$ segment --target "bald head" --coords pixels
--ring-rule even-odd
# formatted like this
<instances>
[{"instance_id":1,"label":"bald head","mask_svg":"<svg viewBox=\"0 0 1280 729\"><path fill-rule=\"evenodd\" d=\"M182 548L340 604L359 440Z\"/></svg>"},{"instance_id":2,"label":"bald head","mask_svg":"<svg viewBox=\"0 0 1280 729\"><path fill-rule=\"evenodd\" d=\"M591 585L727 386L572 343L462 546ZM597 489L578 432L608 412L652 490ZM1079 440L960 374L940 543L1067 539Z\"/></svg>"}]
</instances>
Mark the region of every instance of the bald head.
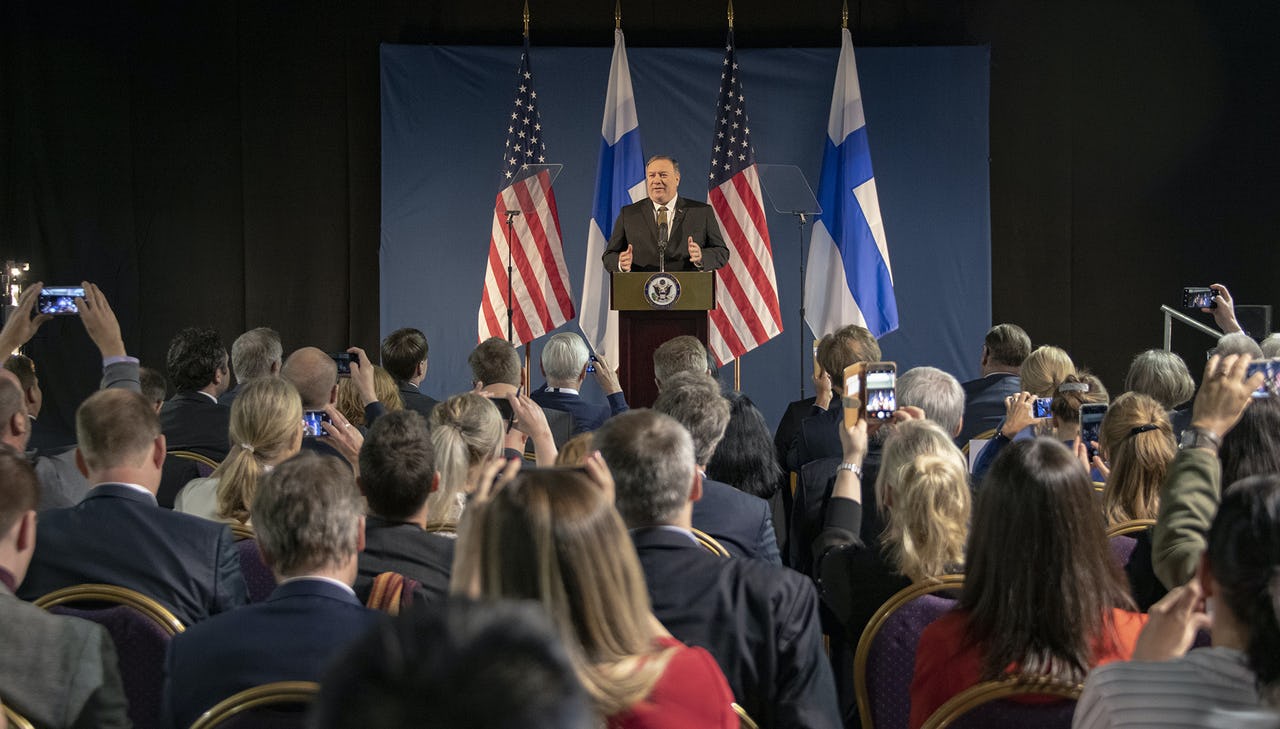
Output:
<instances>
[{"instance_id":1,"label":"bald head","mask_svg":"<svg viewBox=\"0 0 1280 729\"><path fill-rule=\"evenodd\" d=\"M6 369L0 369L0 429L0 441L20 452L25 451L30 431L26 405L20 380L14 373Z\"/></svg>"},{"instance_id":2,"label":"bald head","mask_svg":"<svg viewBox=\"0 0 1280 729\"><path fill-rule=\"evenodd\" d=\"M319 410L332 401L338 381L337 365L330 356L322 350L314 347L304 347L292 352L281 369L281 376L295 386L301 396L305 410Z\"/></svg>"}]
</instances>

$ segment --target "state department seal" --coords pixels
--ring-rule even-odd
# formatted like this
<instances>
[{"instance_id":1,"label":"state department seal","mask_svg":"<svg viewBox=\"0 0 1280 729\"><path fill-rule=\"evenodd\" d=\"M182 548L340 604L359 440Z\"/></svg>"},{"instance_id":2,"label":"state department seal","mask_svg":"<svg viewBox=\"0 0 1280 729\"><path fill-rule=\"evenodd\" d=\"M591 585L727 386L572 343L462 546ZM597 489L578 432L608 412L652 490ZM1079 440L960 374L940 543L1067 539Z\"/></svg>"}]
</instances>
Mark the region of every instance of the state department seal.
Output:
<instances>
[{"instance_id":1,"label":"state department seal","mask_svg":"<svg viewBox=\"0 0 1280 729\"><path fill-rule=\"evenodd\" d=\"M653 308L662 309L669 309L679 300L681 293L681 288L679 280L669 273L662 272L653 275L647 279L644 289L645 298Z\"/></svg>"}]
</instances>

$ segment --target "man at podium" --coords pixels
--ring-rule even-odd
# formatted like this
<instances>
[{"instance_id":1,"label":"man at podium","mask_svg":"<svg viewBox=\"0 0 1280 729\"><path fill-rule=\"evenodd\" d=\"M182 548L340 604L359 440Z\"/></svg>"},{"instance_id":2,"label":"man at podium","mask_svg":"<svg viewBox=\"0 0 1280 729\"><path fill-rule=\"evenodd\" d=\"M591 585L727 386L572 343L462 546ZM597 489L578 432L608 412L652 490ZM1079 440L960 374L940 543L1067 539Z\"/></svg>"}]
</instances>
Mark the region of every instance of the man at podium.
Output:
<instances>
[{"instance_id":1,"label":"man at podium","mask_svg":"<svg viewBox=\"0 0 1280 729\"><path fill-rule=\"evenodd\" d=\"M659 271L661 258L665 258L665 269L669 271L713 271L722 267L728 261L729 253L710 205L676 196L680 177L678 162L672 156L654 155L646 162L647 199L623 207L618 217L608 246L601 260L607 272Z\"/></svg>"}]
</instances>

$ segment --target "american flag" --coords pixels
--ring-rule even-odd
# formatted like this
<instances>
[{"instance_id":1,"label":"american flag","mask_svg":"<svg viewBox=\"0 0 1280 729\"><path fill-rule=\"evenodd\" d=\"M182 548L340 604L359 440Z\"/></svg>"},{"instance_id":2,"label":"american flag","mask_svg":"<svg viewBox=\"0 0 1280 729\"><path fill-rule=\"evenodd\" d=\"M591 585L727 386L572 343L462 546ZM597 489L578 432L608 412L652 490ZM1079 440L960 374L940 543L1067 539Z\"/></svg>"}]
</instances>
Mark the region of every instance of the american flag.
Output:
<instances>
[{"instance_id":1,"label":"american flag","mask_svg":"<svg viewBox=\"0 0 1280 729\"><path fill-rule=\"evenodd\" d=\"M555 198L548 172L531 173L529 166L548 163L526 44L522 53L513 110L509 117L501 171L502 187L496 197L483 295L478 318L478 340L494 337L507 338L508 250L512 251L512 296L513 324L511 342L516 347L544 335L576 316L563 254L561 231ZM514 218L511 231L512 239L508 241L507 210L519 210L521 214Z\"/></svg>"},{"instance_id":2,"label":"american flag","mask_svg":"<svg viewBox=\"0 0 1280 729\"><path fill-rule=\"evenodd\" d=\"M709 345L718 363L722 365L780 334L782 326L771 247L738 63L736 59L733 33L729 30L717 105L708 197L731 252L729 263L718 271L717 308L710 312Z\"/></svg>"}]
</instances>

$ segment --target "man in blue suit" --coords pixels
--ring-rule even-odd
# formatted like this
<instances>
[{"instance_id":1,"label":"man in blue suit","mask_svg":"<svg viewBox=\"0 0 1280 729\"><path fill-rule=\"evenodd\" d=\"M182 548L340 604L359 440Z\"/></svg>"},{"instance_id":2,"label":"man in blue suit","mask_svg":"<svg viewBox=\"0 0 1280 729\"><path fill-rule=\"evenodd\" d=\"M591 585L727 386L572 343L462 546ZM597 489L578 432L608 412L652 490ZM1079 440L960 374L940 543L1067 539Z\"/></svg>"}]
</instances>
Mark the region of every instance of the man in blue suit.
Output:
<instances>
[{"instance_id":1,"label":"man in blue suit","mask_svg":"<svg viewBox=\"0 0 1280 729\"><path fill-rule=\"evenodd\" d=\"M997 427L1005 415L1005 398L1021 391L1019 372L1021 364L1031 352L1031 340L1023 329L1013 324L998 324L990 329L985 337L981 360L981 377L962 384L965 394L965 405L962 428L955 441L961 447L977 434Z\"/></svg>"},{"instance_id":2,"label":"man in blue suit","mask_svg":"<svg viewBox=\"0 0 1280 729\"><path fill-rule=\"evenodd\" d=\"M305 452L274 469L259 486L250 511L264 561L272 568L279 584L267 600L201 623L176 636L169 646L165 667L164 716L167 727L186 727L217 702L253 686L284 680L319 681L329 662L350 643L374 625L378 615L360 604L351 588L357 573L357 555L364 545L364 505L350 469L336 459Z\"/></svg>"},{"instance_id":3,"label":"man in blue suit","mask_svg":"<svg viewBox=\"0 0 1280 729\"><path fill-rule=\"evenodd\" d=\"M582 385L586 378L590 361L590 354L581 336L571 332L561 332L551 337L541 351L541 368L546 381L543 387L531 393L530 397L543 408L568 412L573 416L573 434L594 431L610 417L629 409L616 375L608 363L597 357L594 366L595 378L608 399L608 405L588 403L580 395Z\"/></svg>"}]
</instances>

